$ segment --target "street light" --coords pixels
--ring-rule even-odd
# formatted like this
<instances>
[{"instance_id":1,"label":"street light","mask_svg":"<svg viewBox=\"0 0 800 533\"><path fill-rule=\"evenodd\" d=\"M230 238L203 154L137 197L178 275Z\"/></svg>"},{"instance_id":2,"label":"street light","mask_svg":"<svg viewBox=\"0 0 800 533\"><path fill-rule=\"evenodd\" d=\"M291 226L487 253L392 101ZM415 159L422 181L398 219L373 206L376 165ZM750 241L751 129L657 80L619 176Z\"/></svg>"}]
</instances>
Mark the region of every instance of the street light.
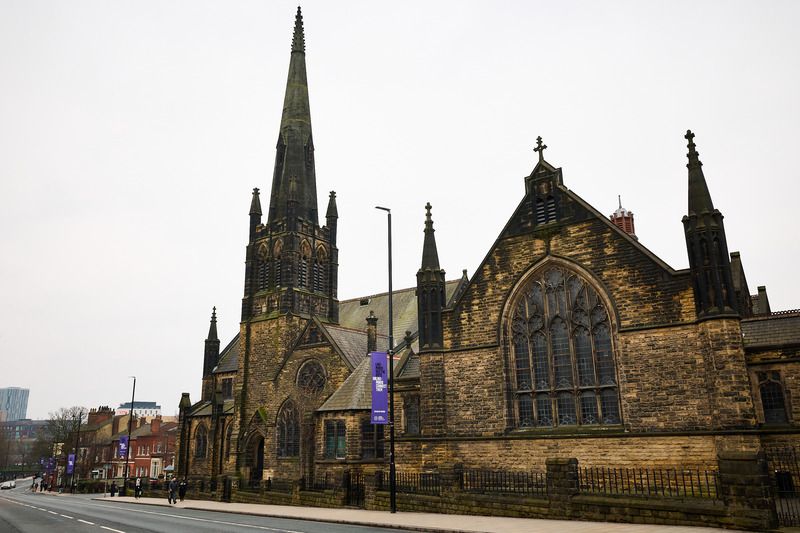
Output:
<instances>
[{"instance_id":1,"label":"street light","mask_svg":"<svg viewBox=\"0 0 800 533\"><path fill-rule=\"evenodd\" d=\"M396 499L396 482L395 449L394 406L394 381L393 308L392 271L392 239L391 210L385 207L377 206L375 208L386 212L388 224L388 343L389 373L388 371L389 383L389 402L390 462L389 480L390 498L390 512L395 514L397 510Z\"/></svg>"},{"instance_id":2,"label":"street light","mask_svg":"<svg viewBox=\"0 0 800 533\"><path fill-rule=\"evenodd\" d=\"M128 440L126 448L124 469L123 486L121 491L121 495L126 495L128 475L128 465L131 442L132 425L134 412L136 377L134 376L128 376L133 379L133 384L131 402L129 415L128 432Z\"/></svg>"},{"instance_id":3,"label":"street light","mask_svg":"<svg viewBox=\"0 0 800 533\"><path fill-rule=\"evenodd\" d=\"M76 487L76 482L77 470L79 462L79 458L80 450L79 452L80 429L81 422L82 420L83 410L79 409L77 413L77 431L75 443L75 455L73 463L73 469L71 479L70 491L74 494Z\"/></svg>"}]
</instances>

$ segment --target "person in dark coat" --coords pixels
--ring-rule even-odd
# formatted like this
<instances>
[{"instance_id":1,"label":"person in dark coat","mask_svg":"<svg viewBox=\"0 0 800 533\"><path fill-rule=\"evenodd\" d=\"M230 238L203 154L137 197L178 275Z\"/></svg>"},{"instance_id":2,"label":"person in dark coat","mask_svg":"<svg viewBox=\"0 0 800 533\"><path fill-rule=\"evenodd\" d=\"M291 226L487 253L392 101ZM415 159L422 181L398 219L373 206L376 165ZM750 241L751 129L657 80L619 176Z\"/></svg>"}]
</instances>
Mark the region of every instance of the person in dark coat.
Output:
<instances>
[{"instance_id":1,"label":"person in dark coat","mask_svg":"<svg viewBox=\"0 0 800 533\"><path fill-rule=\"evenodd\" d=\"M111 497L114 497L116 495L117 491L117 486L115 481L112 481L112 483L110 487L110 493Z\"/></svg>"},{"instance_id":2,"label":"person in dark coat","mask_svg":"<svg viewBox=\"0 0 800 533\"><path fill-rule=\"evenodd\" d=\"M174 477L170 481L168 487L168 500L171 505L177 503L176 497L176 493L178 485Z\"/></svg>"},{"instance_id":3,"label":"person in dark coat","mask_svg":"<svg viewBox=\"0 0 800 533\"><path fill-rule=\"evenodd\" d=\"M184 477L179 484L179 490L178 488L180 501L183 502L188 488L188 483L186 478Z\"/></svg>"}]
</instances>

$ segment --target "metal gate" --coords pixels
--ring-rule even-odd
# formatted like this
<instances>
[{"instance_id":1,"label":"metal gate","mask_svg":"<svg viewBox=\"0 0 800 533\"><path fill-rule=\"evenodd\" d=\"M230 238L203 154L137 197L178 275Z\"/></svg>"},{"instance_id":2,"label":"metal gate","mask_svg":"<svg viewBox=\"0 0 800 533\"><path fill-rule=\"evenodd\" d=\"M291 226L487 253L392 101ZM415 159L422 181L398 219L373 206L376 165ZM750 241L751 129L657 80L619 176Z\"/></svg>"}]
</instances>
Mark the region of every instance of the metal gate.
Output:
<instances>
[{"instance_id":1,"label":"metal gate","mask_svg":"<svg viewBox=\"0 0 800 533\"><path fill-rule=\"evenodd\" d=\"M364 498L365 494L364 479L361 472L348 471L344 473L344 487L346 494L346 505L349 506L364 508Z\"/></svg>"},{"instance_id":2,"label":"metal gate","mask_svg":"<svg viewBox=\"0 0 800 533\"><path fill-rule=\"evenodd\" d=\"M776 498L775 499L779 522L781 526L800 526L800 466L798 462L798 449L793 447L769 448L765 450Z\"/></svg>"}]
</instances>

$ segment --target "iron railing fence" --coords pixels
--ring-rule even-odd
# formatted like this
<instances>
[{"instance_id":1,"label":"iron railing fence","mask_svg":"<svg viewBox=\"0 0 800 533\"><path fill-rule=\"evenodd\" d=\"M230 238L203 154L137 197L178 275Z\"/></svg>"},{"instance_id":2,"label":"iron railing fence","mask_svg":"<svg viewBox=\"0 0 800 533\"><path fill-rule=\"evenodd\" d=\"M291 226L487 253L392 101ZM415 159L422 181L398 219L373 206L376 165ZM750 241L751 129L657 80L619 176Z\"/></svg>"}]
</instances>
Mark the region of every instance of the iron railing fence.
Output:
<instances>
[{"instance_id":1,"label":"iron railing fence","mask_svg":"<svg viewBox=\"0 0 800 533\"><path fill-rule=\"evenodd\" d=\"M519 494L546 497L547 493L546 473L540 472L505 471L477 470L468 469L463 471L460 484L462 491L476 493L492 493Z\"/></svg>"},{"instance_id":2,"label":"iron railing fence","mask_svg":"<svg viewBox=\"0 0 800 533\"><path fill-rule=\"evenodd\" d=\"M441 491L441 477L439 473L396 472L396 487L398 493L405 493L435 495L440 495ZM388 489L388 476L386 476L382 484L384 489Z\"/></svg>"},{"instance_id":3,"label":"iron railing fence","mask_svg":"<svg viewBox=\"0 0 800 533\"><path fill-rule=\"evenodd\" d=\"M800 454L797 447L769 447L764 449L772 484L775 490L777 515L781 526L800 526L800 495L798 489L800 485Z\"/></svg>"},{"instance_id":4,"label":"iron railing fence","mask_svg":"<svg viewBox=\"0 0 800 533\"><path fill-rule=\"evenodd\" d=\"M337 488L335 485L333 476L328 472L315 474L312 478L305 480L304 489L308 491L317 491L319 492L327 490L331 490Z\"/></svg>"},{"instance_id":5,"label":"iron railing fence","mask_svg":"<svg viewBox=\"0 0 800 533\"><path fill-rule=\"evenodd\" d=\"M719 473L715 470L664 468L626 468L587 467L579 469L579 488L581 492L595 494L658 497L669 497L717 499L720 492Z\"/></svg>"},{"instance_id":6,"label":"iron railing fence","mask_svg":"<svg viewBox=\"0 0 800 533\"><path fill-rule=\"evenodd\" d=\"M245 490L256 491L268 491L291 492L294 482L290 480L284 480L267 478L266 480L260 479L250 479L247 484Z\"/></svg>"}]
</instances>

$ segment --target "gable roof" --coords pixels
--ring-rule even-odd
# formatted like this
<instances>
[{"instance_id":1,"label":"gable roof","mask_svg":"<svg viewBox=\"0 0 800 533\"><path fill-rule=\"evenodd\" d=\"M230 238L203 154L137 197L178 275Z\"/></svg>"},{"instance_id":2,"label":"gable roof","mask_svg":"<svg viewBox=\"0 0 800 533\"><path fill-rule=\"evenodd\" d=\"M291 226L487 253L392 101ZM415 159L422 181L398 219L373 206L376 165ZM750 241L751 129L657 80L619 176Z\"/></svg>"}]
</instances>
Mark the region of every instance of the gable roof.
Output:
<instances>
[{"instance_id":1,"label":"gable roof","mask_svg":"<svg viewBox=\"0 0 800 533\"><path fill-rule=\"evenodd\" d=\"M366 330L366 318L371 310L378 318L378 325L379 331L388 331L388 326L388 292L341 301L339 305L340 325L355 330ZM416 287L393 291L393 335L396 343L403 338L406 331L417 332L418 328ZM448 303L456 290L465 278L445 282L446 299Z\"/></svg>"},{"instance_id":2,"label":"gable roof","mask_svg":"<svg viewBox=\"0 0 800 533\"><path fill-rule=\"evenodd\" d=\"M327 333L327 337L334 347L347 361L351 368L356 368L367 355L368 339L366 331L359 331L344 327L320 323L320 329ZM379 351L386 351L388 348L388 337L384 335L377 335L377 347Z\"/></svg>"},{"instance_id":3,"label":"gable roof","mask_svg":"<svg viewBox=\"0 0 800 533\"><path fill-rule=\"evenodd\" d=\"M224 349L220 355L219 361L216 367L214 368L213 373L219 373L234 372L238 370L238 361L240 341L240 335L238 332Z\"/></svg>"},{"instance_id":4,"label":"gable roof","mask_svg":"<svg viewBox=\"0 0 800 533\"><path fill-rule=\"evenodd\" d=\"M372 408L371 391L371 379L370 358L364 357L359 364L345 381L317 410L322 412L327 411L362 410L368 410Z\"/></svg>"}]
</instances>

